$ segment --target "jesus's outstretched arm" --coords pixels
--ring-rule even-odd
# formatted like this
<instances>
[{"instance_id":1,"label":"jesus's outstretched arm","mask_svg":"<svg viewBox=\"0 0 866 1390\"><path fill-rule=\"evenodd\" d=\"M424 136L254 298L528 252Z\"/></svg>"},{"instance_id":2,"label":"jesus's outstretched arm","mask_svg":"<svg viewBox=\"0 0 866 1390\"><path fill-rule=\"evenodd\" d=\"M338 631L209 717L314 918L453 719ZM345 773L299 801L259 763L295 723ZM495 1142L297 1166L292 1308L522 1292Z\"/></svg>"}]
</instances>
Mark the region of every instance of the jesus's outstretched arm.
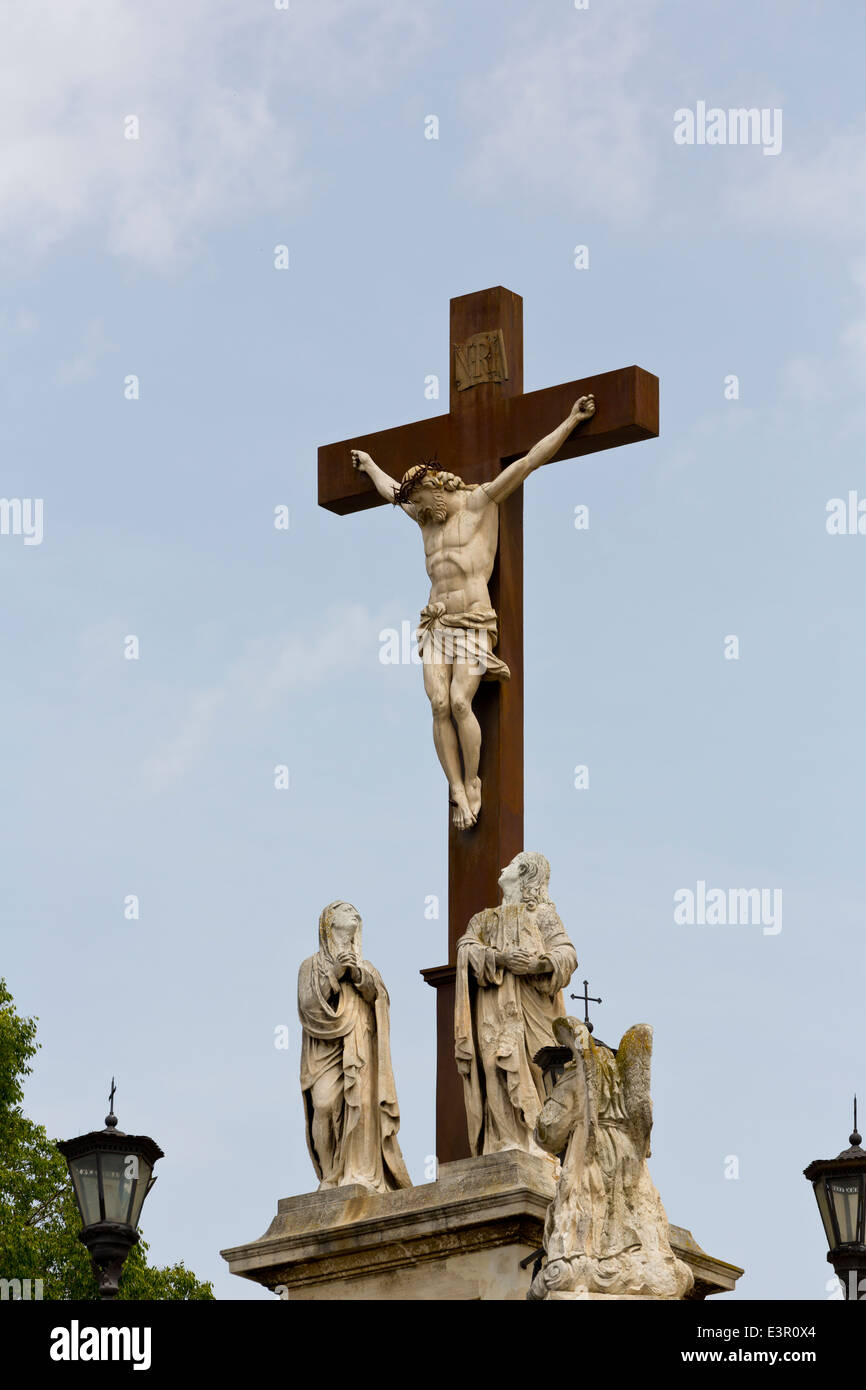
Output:
<instances>
[{"instance_id":1,"label":"jesus's outstretched arm","mask_svg":"<svg viewBox=\"0 0 866 1390\"><path fill-rule=\"evenodd\" d=\"M517 460L504 469L497 477L483 484L482 489L493 502L498 503L503 501L515 491L534 470L550 461L577 425L590 418L595 412L594 396L590 394L579 398L575 403L568 417L548 435L543 438L522 458Z\"/></svg>"},{"instance_id":2,"label":"jesus's outstretched arm","mask_svg":"<svg viewBox=\"0 0 866 1390\"><path fill-rule=\"evenodd\" d=\"M370 455L360 450L352 449L351 453L353 465L357 471L365 473L370 479L379 495L387 501L394 503L395 492L399 489L398 483L380 468L373 460Z\"/></svg>"}]
</instances>

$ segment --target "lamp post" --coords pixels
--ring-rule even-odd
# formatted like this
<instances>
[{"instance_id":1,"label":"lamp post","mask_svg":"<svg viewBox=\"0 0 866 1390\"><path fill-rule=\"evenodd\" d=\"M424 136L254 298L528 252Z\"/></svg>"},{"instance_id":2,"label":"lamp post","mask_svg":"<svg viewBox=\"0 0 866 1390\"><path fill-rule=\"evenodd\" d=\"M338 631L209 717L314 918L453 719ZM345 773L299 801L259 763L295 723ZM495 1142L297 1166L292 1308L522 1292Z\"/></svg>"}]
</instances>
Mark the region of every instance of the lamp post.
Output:
<instances>
[{"instance_id":1,"label":"lamp post","mask_svg":"<svg viewBox=\"0 0 866 1390\"><path fill-rule=\"evenodd\" d=\"M542 1046L533 1056L532 1061L541 1070L544 1090L547 1098L551 1097L556 1086L563 1076L568 1066L573 1066L574 1060L571 1049L565 1046L555 1044ZM542 1246L520 1261L519 1265L522 1270L533 1264L532 1277L534 1279L542 1267L545 1252ZM564 1160L566 1151L565 1148L556 1156L561 1164ZM596 1040L597 1045L613 1051L606 1043ZM586 1017L586 1025L592 1033L592 1025ZM584 997L571 995L572 999ZM585 994L588 987L585 980Z\"/></svg>"},{"instance_id":2,"label":"lamp post","mask_svg":"<svg viewBox=\"0 0 866 1390\"><path fill-rule=\"evenodd\" d=\"M814 1160L804 1171L805 1177L812 1183L829 1247L827 1259L833 1265L844 1290L846 1300L866 1299L866 1152L861 1146L861 1136L857 1130L857 1102L854 1098L854 1129L850 1136L850 1147L833 1160Z\"/></svg>"},{"instance_id":3,"label":"lamp post","mask_svg":"<svg viewBox=\"0 0 866 1390\"><path fill-rule=\"evenodd\" d=\"M535 1053L532 1060L541 1069L545 1096L550 1097L569 1064L573 1061L571 1050L567 1047L553 1044L544 1046ZM570 998L584 1003L585 1007L584 1023L589 1033L594 1035L594 1024L589 1020L588 1006L590 1002L603 1003L602 998L588 996L588 981L584 980L584 990L582 995L570 994ZM599 1039L594 1038L595 1044L615 1054L616 1050Z\"/></svg>"},{"instance_id":4,"label":"lamp post","mask_svg":"<svg viewBox=\"0 0 866 1390\"><path fill-rule=\"evenodd\" d=\"M549 1098L565 1071L566 1066L573 1061L572 1053L568 1047L556 1045L547 1045L538 1050L531 1059L541 1070L545 1095Z\"/></svg>"},{"instance_id":5,"label":"lamp post","mask_svg":"<svg viewBox=\"0 0 866 1390\"><path fill-rule=\"evenodd\" d=\"M150 1137L128 1135L118 1130L113 1108L115 1086L112 1078L109 1115L105 1119L106 1128L56 1144L67 1163L82 1222L79 1238L88 1250L102 1299L116 1299L124 1263L130 1250L139 1240L137 1226L144 1200L156 1179L151 1172L155 1163L164 1153Z\"/></svg>"}]
</instances>

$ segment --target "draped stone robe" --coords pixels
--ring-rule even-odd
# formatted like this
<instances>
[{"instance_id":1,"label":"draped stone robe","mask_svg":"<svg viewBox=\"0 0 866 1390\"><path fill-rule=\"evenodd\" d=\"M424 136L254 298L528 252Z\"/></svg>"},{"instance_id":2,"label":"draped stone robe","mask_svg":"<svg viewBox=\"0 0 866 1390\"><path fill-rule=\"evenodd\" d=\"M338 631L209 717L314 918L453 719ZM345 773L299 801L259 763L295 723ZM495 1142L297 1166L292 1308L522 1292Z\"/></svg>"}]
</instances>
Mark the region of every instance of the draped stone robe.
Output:
<instances>
[{"instance_id":1,"label":"draped stone robe","mask_svg":"<svg viewBox=\"0 0 866 1390\"><path fill-rule=\"evenodd\" d=\"M577 957L553 903L546 901L535 907L525 904L506 904L476 913L458 944L455 1016L455 1057L463 1081L470 1147L473 1155L516 1149L537 1153L543 1152L532 1135L545 1098L541 1071L531 1059L542 1046L555 1045L551 1022L566 1013L562 992L577 966ZM552 967L550 974L517 975L496 966L494 952L520 948L537 957L545 957Z\"/></svg>"},{"instance_id":2,"label":"draped stone robe","mask_svg":"<svg viewBox=\"0 0 866 1390\"><path fill-rule=\"evenodd\" d=\"M324 948L300 966L298 985L298 1011L303 1030L300 1076L305 1110L307 1144L322 1190L356 1183L379 1192L412 1186L398 1142L399 1111L390 1053L389 997L378 970L368 961L360 961L361 979L356 985L349 973L337 980L335 963ZM325 1136L314 1137L314 1113Z\"/></svg>"}]
</instances>

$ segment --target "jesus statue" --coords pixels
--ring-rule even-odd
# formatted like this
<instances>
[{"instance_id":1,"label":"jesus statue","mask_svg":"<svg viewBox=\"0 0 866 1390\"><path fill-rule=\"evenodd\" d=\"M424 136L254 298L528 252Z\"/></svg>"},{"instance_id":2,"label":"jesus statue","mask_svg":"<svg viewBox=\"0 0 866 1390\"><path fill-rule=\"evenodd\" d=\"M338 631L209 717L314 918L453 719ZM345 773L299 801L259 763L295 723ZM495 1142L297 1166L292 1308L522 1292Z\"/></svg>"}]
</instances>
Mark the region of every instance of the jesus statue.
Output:
<instances>
[{"instance_id":1,"label":"jesus statue","mask_svg":"<svg viewBox=\"0 0 866 1390\"><path fill-rule=\"evenodd\" d=\"M551 460L577 425L593 417L596 407L592 394L578 398L566 419L524 455L487 482L470 485L430 460L410 467L399 485L362 450L351 450L354 467L367 475L381 497L399 507L420 526L431 587L428 603L422 611L417 635L422 662L425 691L432 706L434 746L448 782L454 826L466 830L476 822L481 806L482 789L479 774L481 729L471 706L480 680L508 680L509 668L493 651L498 638L498 621L488 590L499 541L499 506L521 486L529 474Z\"/></svg>"}]
</instances>

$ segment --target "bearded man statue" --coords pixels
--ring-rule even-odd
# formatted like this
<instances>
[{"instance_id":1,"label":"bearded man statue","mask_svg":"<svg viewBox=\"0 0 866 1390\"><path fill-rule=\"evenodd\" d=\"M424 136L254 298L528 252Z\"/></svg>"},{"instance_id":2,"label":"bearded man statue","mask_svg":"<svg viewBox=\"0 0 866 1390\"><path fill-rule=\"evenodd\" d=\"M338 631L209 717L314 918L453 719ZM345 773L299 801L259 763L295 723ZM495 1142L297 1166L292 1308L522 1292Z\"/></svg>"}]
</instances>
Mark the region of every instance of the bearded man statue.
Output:
<instances>
[{"instance_id":1,"label":"bearded man statue","mask_svg":"<svg viewBox=\"0 0 866 1390\"><path fill-rule=\"evenodd\" d=\"M542 1072L532 1058L542 1048L555 1045L552 1022L566 1012L562 992L577 966L577 956L548 893L550 866L545 856L534 852L520 852L501 873L502 904L475 914L458 944L455 1014L455 1057L463 1082L470 1147L473 1155L516 1149L543 1155L533 1133L545 1096Z\"/></svg>"}]
</instances>

